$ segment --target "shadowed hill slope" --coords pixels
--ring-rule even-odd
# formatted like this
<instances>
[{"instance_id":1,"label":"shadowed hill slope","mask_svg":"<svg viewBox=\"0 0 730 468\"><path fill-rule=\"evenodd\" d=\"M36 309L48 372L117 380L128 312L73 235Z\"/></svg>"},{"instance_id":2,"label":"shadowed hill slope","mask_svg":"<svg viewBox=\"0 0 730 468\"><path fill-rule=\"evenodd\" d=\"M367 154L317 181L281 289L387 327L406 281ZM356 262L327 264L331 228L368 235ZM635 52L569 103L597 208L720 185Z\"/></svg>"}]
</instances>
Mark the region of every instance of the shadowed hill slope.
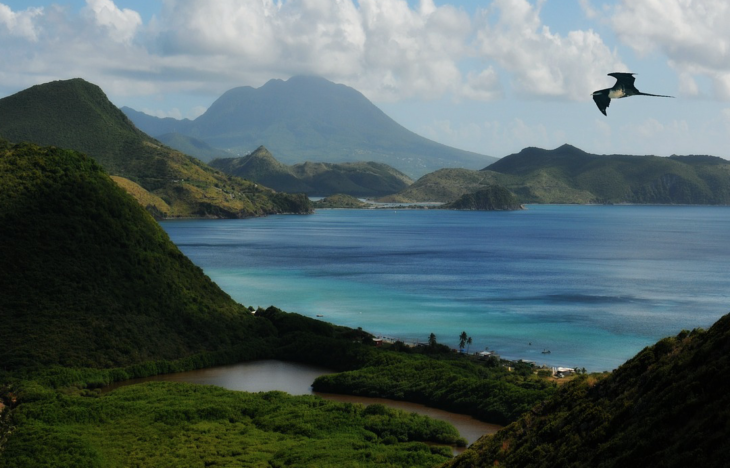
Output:
<instances>
[{"instance_id":1,"label":"shadowed hill slope","mask_svg":"<svg viewBox=\"0 0 730 468\"><path fill-rule=\"evenodd\" d=\"M15 142L30 142L42 145L51 145L83 152L97 160L108 173L131 180L149 192L163 199L170 208L170 212L159 214L163 216L183 216L244 217L291 211L301 213L310 212L309 202L302 197L291 197L254 187L251 183L235 179L207 166L196 159L166 147L137 129L127 117L110 102L99 87L79 78L37 85L0 100L0 137Z\"/></svg>"},{"instance_id":2,"label":"shadowed hill slope","mask_svg":"<svg viewBox=\"0 0 730 468\"><path fill-rule=\"evenodd\" d=\"M77 152L28 144L12 145L0 140L0 280L3 292L0 296L0 369L31 369L52 365L98 367L124 366L152 360L181 358L199 353L233 350L274 334L273 327L253 318L248 310L236 303L184 256L147 212L109 178L95 161Z\"/></svg>"},{"instance_id":3,"label":"shadowed hill slope","mask_svg":"<svg viewBox=\"0 0 730 468\"><path fill-rule=\"evenodd\" d=\"M514 467L683 467L688 466L725 467L730 456L730 446L726 443L730 435L730 384L727 376L730 371L730 315L726 315L708 330L684 331L675 337L666 338L647 348L603 379L583 377L563 386L556 395L492 437L483 437L461 456L445 466L453 468L491 466Z\"/></svg>"}]
</instances>

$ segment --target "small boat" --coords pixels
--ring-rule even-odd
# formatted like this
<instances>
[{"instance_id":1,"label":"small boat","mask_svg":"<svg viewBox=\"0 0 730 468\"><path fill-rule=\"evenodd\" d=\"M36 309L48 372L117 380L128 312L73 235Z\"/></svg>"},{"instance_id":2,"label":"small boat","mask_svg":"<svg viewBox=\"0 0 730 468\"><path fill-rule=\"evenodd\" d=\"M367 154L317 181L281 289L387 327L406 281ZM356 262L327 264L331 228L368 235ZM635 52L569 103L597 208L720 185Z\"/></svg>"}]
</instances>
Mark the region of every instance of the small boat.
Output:
<instances>
[{"instance_id":1,"label":"small boat","mask_svg":"<svg viewBox=\"0 0 730 468\"><path fill-rule=\"evenodd\" d=\"M550 354L551 352L550 350L546 349L545 348L542 352L542 354Z\"/></svg>"},{"instance_id":2,"label":"small boat","mask_svg":"<svg viewBox=\"0 0 730 468\"><path fill-rule=\"evenodd\" d=\"M321 314L317 314L316 317L325 317Z\"/></svg>"}]
</instances>

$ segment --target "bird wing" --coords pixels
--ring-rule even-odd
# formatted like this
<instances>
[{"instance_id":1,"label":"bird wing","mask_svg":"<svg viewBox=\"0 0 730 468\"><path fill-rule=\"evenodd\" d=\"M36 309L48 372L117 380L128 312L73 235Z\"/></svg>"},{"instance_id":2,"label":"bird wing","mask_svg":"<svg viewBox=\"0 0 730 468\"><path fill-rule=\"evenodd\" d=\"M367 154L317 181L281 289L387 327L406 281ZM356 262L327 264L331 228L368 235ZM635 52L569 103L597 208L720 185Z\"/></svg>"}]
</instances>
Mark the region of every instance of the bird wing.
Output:
<instances>
[{"instance_id":1,"label":"bird wing","mask_svg":"<svg viewBox=\"0 0 730 468\"><path fill-rule=\"evenodd\" d=\"M634 73L618 72L608 73L608 76L616 77L617 83L624 83L629 86L633 88L635 82Z\"/></svg>"},{"instance_id":2,"label":"bird wing","mask_svg":"<svg viewBox=\"0 0 730 468\"><path fill-rule=\"evenodd\" d=\"M593 95L593 99L596 104L598 108L603 114L607 116L606 109L609 107L611 99L606 95L600 94L598 95Z\"/></svg>"}]
</instances>

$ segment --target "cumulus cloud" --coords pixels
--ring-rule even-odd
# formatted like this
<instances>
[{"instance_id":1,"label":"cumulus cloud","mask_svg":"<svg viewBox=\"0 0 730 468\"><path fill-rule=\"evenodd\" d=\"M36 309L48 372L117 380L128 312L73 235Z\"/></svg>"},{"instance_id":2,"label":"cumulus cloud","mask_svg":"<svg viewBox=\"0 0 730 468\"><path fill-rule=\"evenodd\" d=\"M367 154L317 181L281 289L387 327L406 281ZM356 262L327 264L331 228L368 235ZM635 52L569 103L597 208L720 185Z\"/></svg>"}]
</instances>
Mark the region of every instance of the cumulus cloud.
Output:
<instances>
[{"instance_id":1,"label":"cumulus cloud","mask_svg":"<svg viewBox=\"0 0 730 468\"><path fill-rule=\"evenodd\" d=\"M502 67L511 73L513 87L519 92L527 95L586 100L590 93L604 84L601 80L607 70L620 70L625 69L616 52L607 47L599 35L591 30L574 30L563 36L553 33L540 21L540 10L545 0L532 4L525 0L496 0L483 13L482 23L477 33L477 44L479 52L485 59L493 59Z\"/></svg>"},{"instance_id":2,"label":"cumulus cloud","mask_svg":"<svg viewBox=\"0 0 730 468\"><path fill-rule=\"evenodd\" d=\"M274 3L270 0L223 0L205 3L193 0L166 0L159 23L161 51L166 56L225 57L228 68L264 68L271 74L285 76L304 73L317 74L355 86L372 98L387 99L432 95L459 88L461 77L457 64L464 55L466 38L470 29L470 19L466 13L450 6L436 7L432 0L422 0L417 8L411 8L406 0L362 0L356 3L351 0L291 0Z\"/></svg>"},{"instance_id":3,"label":"cumulus cloud","mask_svg":"<svg viewBox=\"0 0 730 468\"><path fill-rule=\"evenodd\" d=\"M667 56L671 66L679 72L681 91L689 96L698 94L697 85L692 76L706 76L712 80L715 95L723 99L730 99L730 4L725 0L645 0L640 2L624 0L616 7L612 20L612 25L619 39L640 54L645 55L656 51Z\"/></svg>"},{"instance_id":4,"label":"cumulus cloud","mask_svg":"<svg viewBox=\"0 0 730 468\"><path fill-rule=\"evenodd\" d=\"M14 12L7 5L0 3L0 36L5 35L20 37L36 43L38 36L38 26L36 23L36 18L43 14L43 8L29 8L25 10Z\"/></svg>"},{"instance_id":5,"label":"cumulus cloud","mask_svg":"<svg viewBox=\"0 0 730 468\"><path fill-rule=\"evenodd\" d=\"M585 100L591 91L604 83L593 82L608 69L620 69L620 61L594 31L574 31L562 36L551 32L540 20L541 0L534 5L524 0L495 0L476 17L448 4L435 5L434 0L421 0L414 6L406 0L219 0L210 3L197 0L164 0L160 13L145 25L137 12L119 6L112 0L86 0L86 6L77 12L57 6L15 12L0 3L0 34L8 32L37 43L14 49L26 53L23 60L16 60L17 74L32 73L37 78L62 71L95 80L106 89L125 94L139 94L188 89L219 93L239 84L261 85L268 79L311 73L355 87L374 101L395 101L412 98L437 99L445 95L474 100L495 100L507 94L506 83L523 96L543 96Z\"/></svg>"},{"instance_id":6,"label":"cumulus cloud","mask_svg":"<svg viewBox=\"0 0 730 468\"><path fill-rule=\"evenodd\" d=\"M91 18L100 27L106 28L110 37L117 41L124 42L130 42L134 37L138 29L142 24L141 16L136 11L128 9L119 9L112 0L86 0L87 4L84 10L84 14Z\"/></svg>"}]
</instances>

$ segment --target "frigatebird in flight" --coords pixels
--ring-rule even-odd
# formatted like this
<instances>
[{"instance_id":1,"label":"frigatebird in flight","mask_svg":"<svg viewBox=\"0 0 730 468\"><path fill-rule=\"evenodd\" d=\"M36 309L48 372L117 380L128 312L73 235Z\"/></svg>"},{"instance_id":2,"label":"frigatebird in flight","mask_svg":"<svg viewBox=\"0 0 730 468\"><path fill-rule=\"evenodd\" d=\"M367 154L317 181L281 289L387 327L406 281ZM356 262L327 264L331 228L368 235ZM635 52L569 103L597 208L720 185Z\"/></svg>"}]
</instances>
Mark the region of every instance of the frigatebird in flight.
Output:
<instances>
[{"instance_id":1,"label":"frigatebird in flight","mask_svg":"<svg viewBox=\"0 0 730 468\"><path fill-rule=\"evenodd\" d=\"M636 95L673 98L673 96L651 94L640 92L634 85L635 79L632 73L615 72L607 74L617 79L613 87L593 92L592 96L599 110L605 115L607 115L606 110L609 107L611 99L621 98Z\"/></svg>"}]
</instances>

